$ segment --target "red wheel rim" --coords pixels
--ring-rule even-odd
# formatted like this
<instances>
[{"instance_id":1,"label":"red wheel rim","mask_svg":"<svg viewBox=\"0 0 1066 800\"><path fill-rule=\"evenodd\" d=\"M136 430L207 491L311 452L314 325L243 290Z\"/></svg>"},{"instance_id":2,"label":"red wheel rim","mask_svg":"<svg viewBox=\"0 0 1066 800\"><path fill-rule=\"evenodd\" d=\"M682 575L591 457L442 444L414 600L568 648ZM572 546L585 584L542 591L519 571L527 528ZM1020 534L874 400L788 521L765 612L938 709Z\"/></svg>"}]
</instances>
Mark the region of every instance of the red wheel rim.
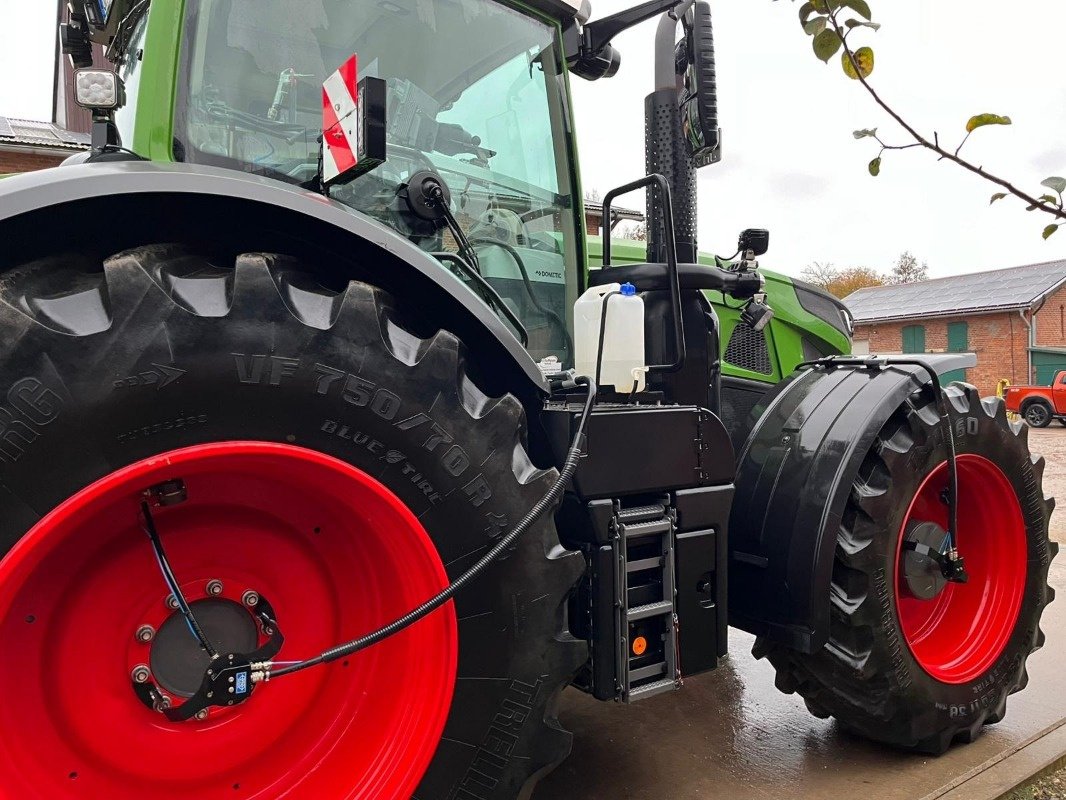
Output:
<instances>
[{"instance_id":1,"label":"red wheel rim","mask_svg":"<svg viewBox=\"0 0 1066 800\"><path fill-rule=\"evenodd\" d=\"M901 563L902 543L910 521L929 521L948 529L948 510L941 497L948 484L947 462L941 464L924 479L910 506L901 528L897 550L895 592L901 627L911 653L926 672L946 684L968 683L986 672L1002 653L1017 623L1027 575L1027 551L1024 519L1013 487L996 464L980 456L965 453L957 458L959 489L957 546L970 578L967 584L950 583L932 600L917 599L908 591Z\"/></svg>"},{"instance_id":2,"label":"red wheel rim","mask_svg":"<svg viewBox=\"0 0 1066 800\"><path fill-rule=\"evenodd\" d=\"M188 484L189 501L160 511L155 518L175 571L192 601L212 579L221 581L229 598L251 589L270 600L287 640L277 659L301 659L393 620L447 585L447 575L431 539L405 505L381 483L342 461L300 447L235 441L180 449L124 468L78 493L41 520L0 562L0 638L6 655L0 664L0 797L214 798L273 797L292 791L298 797L407 798L413 793L437 747L451 704L457 664L457 626L451 602L396 636L348 659L260 686L246 704L218 711L202 722L173 723L142 705L131 690L129 664L151 646L136 641L135 630L168 617L165 587L135 513L142 490L178 476Z\"/></svg>"}]
</instances>

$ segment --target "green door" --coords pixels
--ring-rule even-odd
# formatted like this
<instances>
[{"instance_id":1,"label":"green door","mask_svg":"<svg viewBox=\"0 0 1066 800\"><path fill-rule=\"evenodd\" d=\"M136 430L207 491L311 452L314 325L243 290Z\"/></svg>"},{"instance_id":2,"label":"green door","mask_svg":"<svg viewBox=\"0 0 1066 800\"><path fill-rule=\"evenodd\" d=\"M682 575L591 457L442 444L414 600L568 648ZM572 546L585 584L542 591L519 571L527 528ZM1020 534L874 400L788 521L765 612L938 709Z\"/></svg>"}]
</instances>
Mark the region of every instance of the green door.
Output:
<instances>
[{"instance_id":1,"label":"green door","mask_svg":"<svg viewBox=\"0 0 1066 800\"><path fill-rule=\"evenodd\" d=\"M925 353L925 327L921 325L910 325L902 328L902 352L910 354Z\"/></svg>"},{"instance_id":2,"label":"green door","mask_svg":"<svg viewBox=\"0 0 1066 800\"><path fill-rule=\"evenodd\" d=\"M968 339L968 322L954 322L947 325L947 352L965 352L969 350ZM945 373L941 378L944 383L966 380L966 369L961 369Z\"/></svg>"},{"instance_id":3,"label":"green door","mask_svg":"<svg viewBox=\"0 0 1066 800\"><path fill-rule=\"evenodd\" d=\"M1058 372L1066 369L1066 350L1034 350L1032 352L1032 361L1036 376L1036 385L1050 386Z\"/></svg>"}]
</instances>

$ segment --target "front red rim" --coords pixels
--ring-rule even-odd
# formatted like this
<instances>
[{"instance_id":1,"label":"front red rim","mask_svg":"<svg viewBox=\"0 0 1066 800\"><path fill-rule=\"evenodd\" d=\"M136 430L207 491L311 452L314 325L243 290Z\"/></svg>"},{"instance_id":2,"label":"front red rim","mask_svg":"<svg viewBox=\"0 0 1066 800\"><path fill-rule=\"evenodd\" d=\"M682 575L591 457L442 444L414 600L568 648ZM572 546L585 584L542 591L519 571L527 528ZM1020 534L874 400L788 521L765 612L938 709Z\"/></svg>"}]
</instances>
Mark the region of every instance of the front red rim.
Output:
<instances>
[{"instance_id":1,"label":"front red rim","mask_svg":"<svg viewBox=\"0 0 1066 800\"><path fill-rule=\"evenodd\" d=\"M246 704L212 714L206 721L172 724L139 703L130 687L130 663L149 659L134 634L143 624L157 625L167 617L166 590L135 512L145 487L180 476L190 490L187 503L160 511L156 520L175 570L192 601L213 579L222 582L226 599L254 590L271 601L287 639L279 659L301 659L393 620L447 585L447 575L433 544L419 522L390 490L350 464L301 447L257 442L232 442L190 447L131 465L82 490L43 519L0 562L0 638L6 655L0 665L0 797L275 797L292 790L300 797L407 798L413 793L437 746L450 708L456 673L458 629L451 603L398 635L350 659L261 686Z\"/></svg>"},{"instance_id":2,"label":"front red rim","mask_svg":"<svg viewBox=\"0 0 1066 800\"><path fill-rule=\"evenodd\" d=\"M945 683L960 684L974 680L989 670L1002 653L1016 627L1027 575L1027 551L1024 519L1013 486L995 463L980 456L965 453L957 458L959 487L957 546L970 578L967 584L950 583L932 600L921 600L909 593L902 568L902 543L909 523L920 521L934 522L946 530L948 525L947 508L941 497L948 484L947 462L941 464L924 479L909 508L900 531L896 560L895 594L901 627L912 656L929 675Z\"/></svg>"}]
</instances>

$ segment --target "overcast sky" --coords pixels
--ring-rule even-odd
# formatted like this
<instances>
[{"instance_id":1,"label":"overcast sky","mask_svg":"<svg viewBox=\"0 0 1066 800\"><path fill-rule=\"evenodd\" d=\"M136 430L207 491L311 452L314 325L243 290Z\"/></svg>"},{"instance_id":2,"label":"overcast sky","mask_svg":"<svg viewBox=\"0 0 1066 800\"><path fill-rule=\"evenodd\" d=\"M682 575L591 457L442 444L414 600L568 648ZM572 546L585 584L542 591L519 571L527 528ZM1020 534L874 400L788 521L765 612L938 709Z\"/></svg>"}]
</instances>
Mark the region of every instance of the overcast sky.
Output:
<instances>
[{"instance_id":1,"label":"overcast sky","mask_svg":"<svg viewBox=\"0 0 1066 800\"><path fill-rule=\"evenodd\" d=\"M1066 257L1066 228L1044 243L1039 233L1049 220L1010 198L988 207L994 186L917 150L886 154L879 178L869 177L865 166L876 153L876 144L852 139L853 129L876 126L889 141L906 141L857 83L844 78L836 58L827 67L815 58L797 20L798 5L784 0L712 0L718 59L720 114L725 146L724 162L701 170L699 182L699 233L701 249L732 254L738 232L746 226L771 229L771 248L763 265L794 275L813 260L888 270L904 249L928 261L932 277ZM1014 125L977 131L963 154L1035 193L1047 175L1066 175L1066 78L1063 63L1066 4L1059 0L934 0L869 0L882 29L863 38L877 50L874 82L885 98L923 131L939 130L941 142L957 142L970 115L984 111L1010 115ZM592 83L573 78L579 143L585 188L603 191L643 175L643 98L651 89L654 21L623 33L615 42L624 57L617 77ZM0 111L1 115L45 119L50 116L54 9L48 0L0 0L6 14L0 33ZM634 4L636 0L593 0L594 18Z\"/></svg>"}]
</instances>

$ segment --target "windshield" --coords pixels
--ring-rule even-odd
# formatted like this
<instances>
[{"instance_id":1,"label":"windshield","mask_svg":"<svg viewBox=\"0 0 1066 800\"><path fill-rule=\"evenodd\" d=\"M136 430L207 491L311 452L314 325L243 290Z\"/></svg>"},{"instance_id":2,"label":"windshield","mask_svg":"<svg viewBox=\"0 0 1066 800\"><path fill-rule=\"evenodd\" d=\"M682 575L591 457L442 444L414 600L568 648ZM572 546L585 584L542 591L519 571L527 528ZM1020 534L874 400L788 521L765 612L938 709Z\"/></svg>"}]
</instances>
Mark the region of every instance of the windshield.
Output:
<instances>
[{"instance_id":1,"label":"windshield","mask_svg":"<svg viewBox=\"0 0 1066 800\"><path fill-rule=\"evenodd\" d=\"M555 27L490 0L190 0L175 128L175 156L178 160L223 165L299 183L310 181L318 171L322 81L353 53L357 54L359 75L383 78L387 86L387 161L349 184L332 188L331 197L378 219L426 251L455 253L459 249L448 227L414 217L397 191L411 174L428 168L440 174L450 190L452 214L476 251L476 258L440 257L442 268L453 272L497 312L503 303L527 330L529 352L538 359L551 355L573 362L566 321L577 292L578 227L571 184L564 76L560 74Z\"/></svg>"}]
</instances>

